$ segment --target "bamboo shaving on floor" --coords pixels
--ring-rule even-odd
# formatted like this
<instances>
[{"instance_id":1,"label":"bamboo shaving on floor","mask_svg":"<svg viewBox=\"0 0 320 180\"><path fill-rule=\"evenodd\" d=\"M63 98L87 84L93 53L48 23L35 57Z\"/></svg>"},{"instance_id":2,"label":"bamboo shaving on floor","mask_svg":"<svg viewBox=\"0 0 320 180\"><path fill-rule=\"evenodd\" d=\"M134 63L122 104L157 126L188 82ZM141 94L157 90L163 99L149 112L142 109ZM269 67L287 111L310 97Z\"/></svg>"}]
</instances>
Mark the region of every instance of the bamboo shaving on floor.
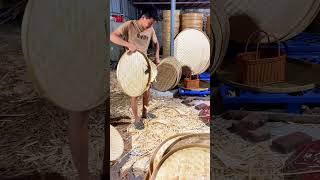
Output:
<instances>
[{"instance_id":1,"label":"bamboo shaving on floor","mask_svg":"<svg viewBox=\"0 0 320 180\"><path fill-rule=\"evenodd\" d=\"M67 136L68 117L66 112L44 99L40 98L34 90L31 80L26 71L26 68L21 49L20 32L8 27L8 31L2 31L0 35L6 46L0 47L0 110L1 108L0 117L0 178L9 178L28 175L35 172L40 173L58 173L70 179L75 179L76 171L73 164ZM106 104L102 105L94 109L91 114L89 126L89 167L91 172L98 175L101 169L103 157L104 139L104 118L106 110Z\"/></svg>"},{"instance_id":2,"label":"bamboo shaving on floor","mask_svg":"<svg viewBox=\"0 0 320 180\"><path fill-rule=\"evenodd\" d=\"M242 138L235 134L231 134L227 129L231 124L231 122L220 118L216 118L212 124L213 130L211 135L214 140L213 144L214 148L212 159L215 177L221 177L222 180L237 180L258 179L283 180L284 176L280 169L284 166L286 159L292 154L279 154L271 151L269 147L271 143L271 140L259 143L251 143L242 139Z\"/></svg>"}]
</instances>

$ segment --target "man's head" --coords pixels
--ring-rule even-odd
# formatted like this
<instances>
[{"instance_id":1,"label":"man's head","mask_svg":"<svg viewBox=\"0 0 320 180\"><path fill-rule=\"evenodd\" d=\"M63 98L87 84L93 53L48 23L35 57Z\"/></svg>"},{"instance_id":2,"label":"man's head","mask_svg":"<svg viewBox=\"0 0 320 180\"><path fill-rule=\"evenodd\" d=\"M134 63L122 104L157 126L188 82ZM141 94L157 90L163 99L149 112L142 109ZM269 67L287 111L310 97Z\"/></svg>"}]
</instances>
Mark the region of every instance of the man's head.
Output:
<instances>
[{"instance_id":1,"label":"man's head","mask_svg":"<svg viewBox=\"0 0 320 180\"><path fill-rule=\"evenodd\" d=\"M139 19L140 23L144 29L148 29L148 28L152 27L153 24L157 21L158 21L159 17L158 18L158 13L157 9L152 6L148 6L143 9Z\"/></svg>"}]
</instances>

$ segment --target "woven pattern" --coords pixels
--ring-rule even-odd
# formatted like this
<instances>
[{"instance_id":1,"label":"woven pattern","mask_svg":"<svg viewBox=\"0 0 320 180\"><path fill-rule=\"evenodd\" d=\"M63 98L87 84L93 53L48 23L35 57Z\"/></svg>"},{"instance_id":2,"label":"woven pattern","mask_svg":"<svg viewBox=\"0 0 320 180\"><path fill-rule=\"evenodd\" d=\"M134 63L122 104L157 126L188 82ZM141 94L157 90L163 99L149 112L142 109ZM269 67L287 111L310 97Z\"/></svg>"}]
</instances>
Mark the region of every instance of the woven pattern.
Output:
<instances>
[{"instance_id":1,"label":"woven pattern","mask_svg":"<svg viewBox=\"0 0 320 180\"><path fill-rule=\"evenodd\" d=\"M118 64L117 71L117 79L124 92L128 95L132 97L137 97L143 94L147 89L149 85L151 78L150 73L151 71L148 66L148 60L143 53L136 51L135 53L131 53L125 52L120 59Z\"/></svg>"},{"instance_id":2,"label":"woven pattern","mask_svg":"<svg viewBox=\"0 0 320 180\"><path fill-rule=\"evenodd\" d=\"M84 0L56 1L42 0L44 1L36 1L29 1L24 15L22 27L22 47L28 70L39 93L50 100L58 106L67 110L78 111L88 110L95 107L103 102L106 98L108 89L106 81L107 73L105 69L106 57L105 39L106 35L104 23L106 2L96 0L88 2ZM41 28L38 27L41 23Z\"/></svg>"},{"instance_id":3,"label":"woven pattern","mask_svg":"<svg viewBox=\"0 0 320 180\"><path fill-rule=\"evenodd\" d=\"M210 179L210 150L209 146L205 147L190 146L188 147L184 147L172 153L167 155L159 165L150 179L162 180L175 179Z\"/></svg>"},{"instance_id":4,"label":"woven pattern","mask_svg":"<svg viewBox=\"0 0 320 180\"><path fill-rule=\"evenodd\" d=\"M149 170L149 174L152 174L154 170L158 165L165 155L183 146L195 144L200 145L205 145L209 146L210 144L210 139L209 134L205 133L201 134L194 134L186 133L184 134L178 134L169 138L160 144L156 150L155 151L151 159L150 164Z\"/></svg>"},{"instance_id":5,"label":"woven pattern","mask_svg":"<svg viewBox=\"0 0 320 180\"><path fill-rule=\"evenodd\" d=\"M192 29L187 29L178 34L178 35L175 40L174 45L174 57L179 61L180 61L183 66L186 66L190 68L194 75L195 74L200 74L206 71L205 67L206 68L210 60L210 45L208 37L202 32L198 30Z\"/></svg>"},{"instance_id":6,"label":"woven pattern","mask_svg":"<svg viewBox=\"0 0 320 180\"><path fill-rule=\"evenodd\" d=\"M160 144L156 150L155 151L150 161L149 172L150 175L152 173L154 168L156 168L159 163L163 157L168 148L171 144L179 139L184 136L188 135L189 134L180 134L173 136L169 138Z\"/></svg>"},{"instance_id":7,"label":"woven pattern","mask_svg":"<svg viewBox=\"0 0 320 180\"><path fill-rule=\"evenodd\" d=\"M196 29L202 31L203 31L203 14L199 13L184 13L186 14L182 14L181 18L182 22L182 30L189 28Z\"/></svg>"},{"instance_id":8,"label":"woven pattern","mask_svg":"<svg viewBox=\"0 0 320 180\"><path fill-rule=\"evenodd\" d=\"M169 57L163 60L162 60L158 67L158 75L155 83L153 84L155 89L159 91L166 91L171 89L175 87L178 83L181 77L181 74L182 68L179 62L173 57Z\"/></svg>"},{"instance_id":9,"label":"woven pattern","mask_svg":"<svg viewBox=\"0 0 320 180\"><path fill-rule=\"evenodd\" d=\"M275 35L278 39L282 40L286 40L296 35L304 30L312 21L315 17L319 9L319 5L320 1L316 1L312 0L308 1L294 0L281 0L283 1L273 0L252 1L244 0L227 0L223 2L227 13L230 18L231 29L231 39L241 42L245 42L246 38L253 32L258 30L262 30Z\"/></svg>"},{"instance_id":10,"label":"woven pattern","mask_svg":"<svg viewBox=\"0 0 320 180\"><path fill-rule=\"evenodd\" d=\"M121 157L122 154L124 150L124 142L120 134L114 127L110 125L110 161L114 161Z\"/></svg>"},{"instance_id":11,"label":"woven pattern","mask_svg":"<svg viewBox=\"0 0 320 180\"><path fill-rule=\"evenodd\" d=\"M170 25L171 17L170 10L164 10L163 13L162 30L162 37L163 53L163 57L168 57L170 54L170 31L171 27ZM175 14L175 18L174 16L175 21L174 28L174 36L175 36L179 33L180 25L180 11L177 11L176 9Z\"/></svg>"},{"instance_id":12,"label":"woven pattern","mask_svg":"<svg viewBox=\"0 0 320 180\"><path fill-rule=\"evenodd\" d=\"M211 19L213 35L214 43L215 43L214 56L211 68L211 72L215 72L220 66L222 63L226 53L228 47L229 41L230 31L229 22L225 12L224 12L223 8L219 7L222 5L218 5L211 9Z\"/></svg>"}]
</instances>

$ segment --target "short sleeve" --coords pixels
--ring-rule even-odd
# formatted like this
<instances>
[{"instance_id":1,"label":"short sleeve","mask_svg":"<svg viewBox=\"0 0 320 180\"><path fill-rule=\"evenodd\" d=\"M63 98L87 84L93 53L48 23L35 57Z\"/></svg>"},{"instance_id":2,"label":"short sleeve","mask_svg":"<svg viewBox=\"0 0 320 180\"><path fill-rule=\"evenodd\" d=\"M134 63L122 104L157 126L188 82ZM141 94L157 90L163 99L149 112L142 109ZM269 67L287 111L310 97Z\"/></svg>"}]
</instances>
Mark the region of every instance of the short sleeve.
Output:
<instances>
[{"instance_id":1,"label":"short sleeve","mask_svg":"<svg viewBox=\"0 0 320 180\"><path fill-rule=\"evenodd\" d=\"M127 36L129 28L131 21L128 21L124 23L118 27L115 31L119 33L120 33L121 36Z\"/></svg>"},{"instance_id":2,"label":"short sleeve","mask_svg":"<svg viewBox=\"0 0 320 180\"><path fill-rule=\"evenodd\" d=\"M152 39L151 39L154 44L158 43L158 41L155 30L153 29L152 28L153 33L152 31Z\"/></svg>"}]
</instances>

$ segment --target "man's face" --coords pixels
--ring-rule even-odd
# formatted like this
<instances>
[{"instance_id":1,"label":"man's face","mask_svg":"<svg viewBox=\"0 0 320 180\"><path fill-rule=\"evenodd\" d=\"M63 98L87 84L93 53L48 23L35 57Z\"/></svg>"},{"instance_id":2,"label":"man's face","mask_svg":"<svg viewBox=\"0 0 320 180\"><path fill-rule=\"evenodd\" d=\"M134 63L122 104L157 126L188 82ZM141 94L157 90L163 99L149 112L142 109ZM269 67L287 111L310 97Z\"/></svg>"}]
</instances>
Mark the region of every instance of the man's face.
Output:
<instances>
[{"instance_id":1,"label":"man's face","mask_svg":"<svg viewBox=\"0 0 320 180\"><path fill-rule=\"evenodd\" d=\"M142 18L142 24L143 28L147 29L151 27L155 24L156 21L152 18L148 18L144 16Z\"/></svg>"}]
</instances>

